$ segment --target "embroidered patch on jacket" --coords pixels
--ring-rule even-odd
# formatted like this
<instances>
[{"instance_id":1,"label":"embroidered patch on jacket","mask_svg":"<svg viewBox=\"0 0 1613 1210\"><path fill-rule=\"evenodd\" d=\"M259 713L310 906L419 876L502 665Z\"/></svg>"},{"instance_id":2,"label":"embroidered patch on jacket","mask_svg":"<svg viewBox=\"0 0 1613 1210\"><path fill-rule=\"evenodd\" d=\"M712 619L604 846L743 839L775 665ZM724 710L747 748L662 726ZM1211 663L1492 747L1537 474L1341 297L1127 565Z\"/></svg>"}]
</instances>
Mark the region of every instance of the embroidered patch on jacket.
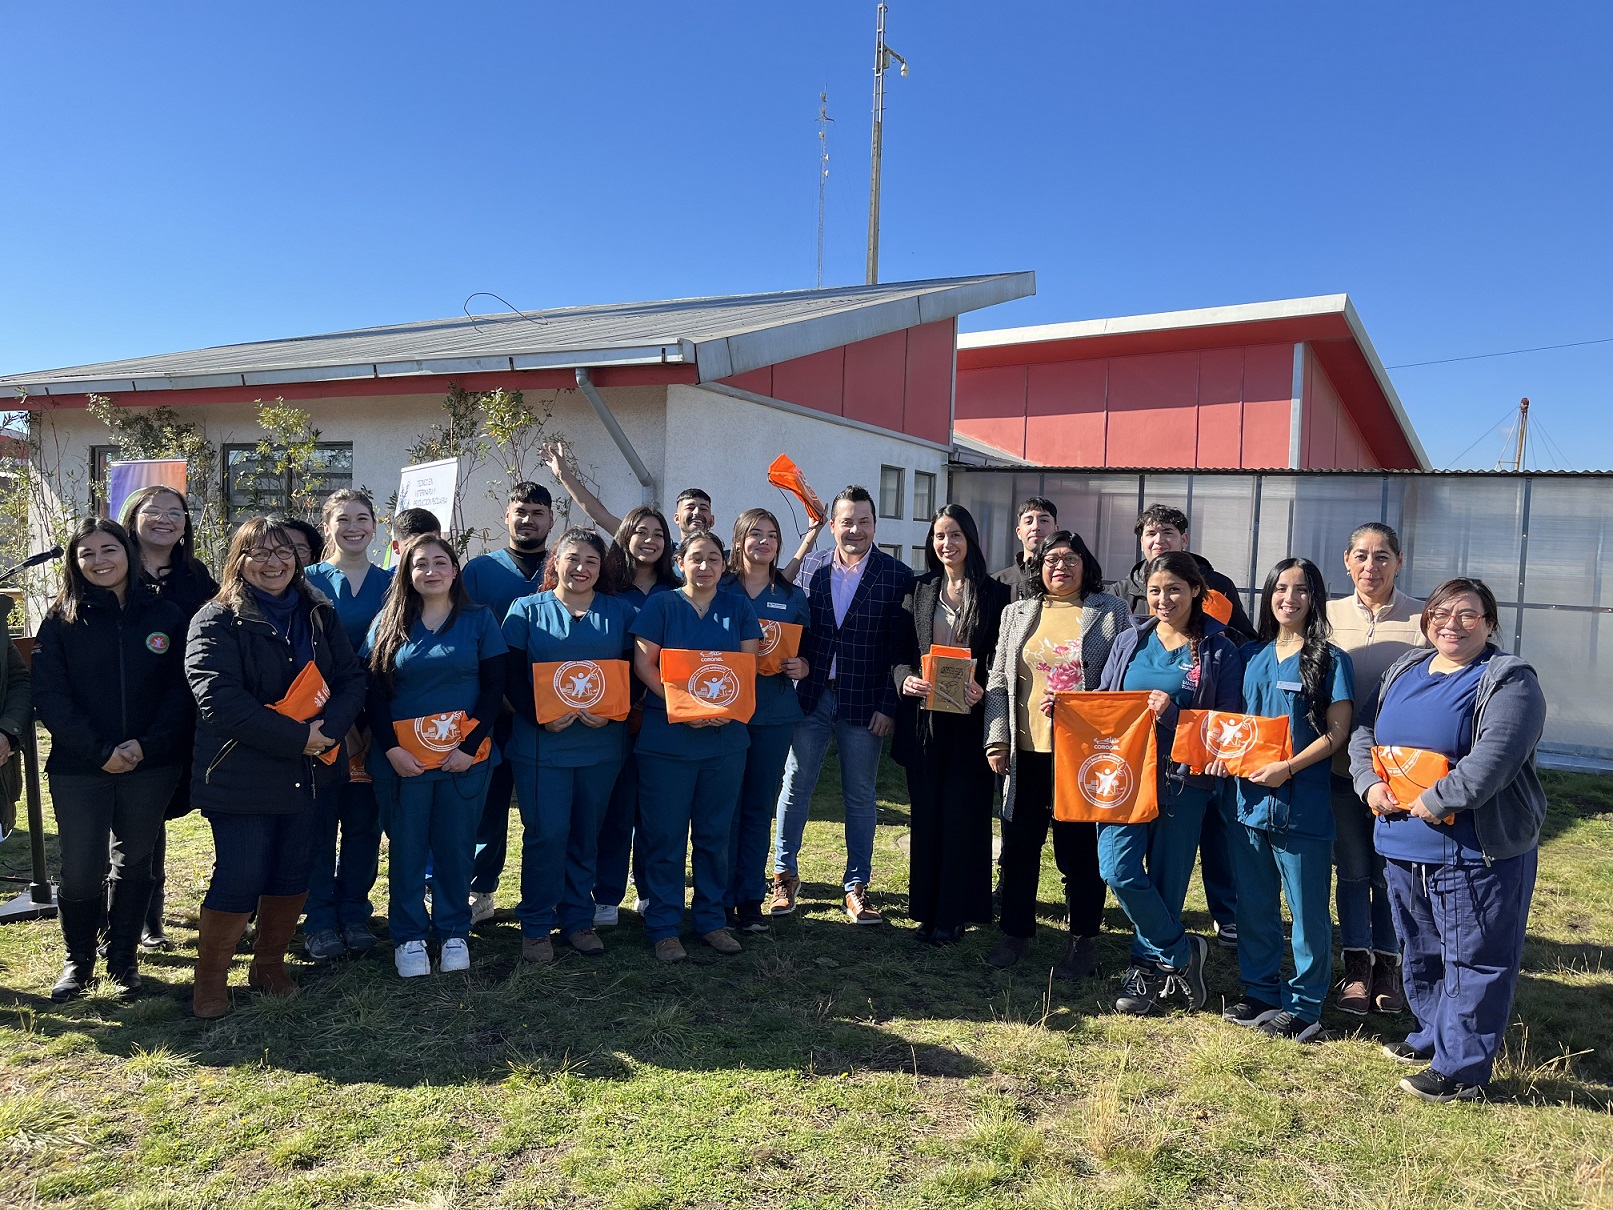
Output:
<instances>
[{"instance_id":1,"label":"embroidered patch on jacket","mask_svg":"<svg viewBox=\"0 0 1613 1210\"><path fill-rule=\"evenodd\" d=\"M145 644L148 650L156 654L163 654L170 648L170 637L164 632L153 632L145 638Z\"/></svg>"}]
</instances>

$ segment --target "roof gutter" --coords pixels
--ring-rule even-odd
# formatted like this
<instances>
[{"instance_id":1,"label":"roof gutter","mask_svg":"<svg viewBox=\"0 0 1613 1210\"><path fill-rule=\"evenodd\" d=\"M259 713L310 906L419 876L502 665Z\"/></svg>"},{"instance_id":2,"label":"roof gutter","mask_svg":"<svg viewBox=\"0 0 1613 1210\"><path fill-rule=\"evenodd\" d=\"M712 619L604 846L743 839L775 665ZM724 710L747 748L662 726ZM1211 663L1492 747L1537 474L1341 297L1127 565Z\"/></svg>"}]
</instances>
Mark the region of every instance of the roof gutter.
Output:
<instances>
[{"instance_id":1,"label":"roof gutter","mask_svg":"<svg viewBox=\"0 0 1613 1210\"><path fill-rule=\"evenodd\" d=\"M638 454L591 379L589 369L585 367L576 367L575 376L578 387L590 404L642 485L642 503L648 505L654 502L654 479Z\"/></svg>"}]
</instances>

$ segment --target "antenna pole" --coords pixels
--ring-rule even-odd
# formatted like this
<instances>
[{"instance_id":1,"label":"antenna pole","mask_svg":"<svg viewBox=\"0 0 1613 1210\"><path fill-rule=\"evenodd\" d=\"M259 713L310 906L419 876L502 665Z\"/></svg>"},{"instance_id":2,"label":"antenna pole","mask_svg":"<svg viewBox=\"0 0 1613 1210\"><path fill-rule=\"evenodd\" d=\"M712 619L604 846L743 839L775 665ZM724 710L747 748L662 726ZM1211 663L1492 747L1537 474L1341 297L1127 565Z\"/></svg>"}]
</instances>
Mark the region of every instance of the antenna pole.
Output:
<instances>
[{"instance_id":1,"label":"antenna pole","mask_svg":"<svg viewBox=\"0 0 1613 1210\"><path fill-rule=\"evenodd\" d=\"M820 149L820 172L818 184L818 219L817 242L816 287L821 289L823 285L823 270L825 235L826 186L829 173L829 154L827 148L827 124L832 121L827 112L827 94L826 87L820 94L820 110L818 118Z\"/></svg>"},{"instance_id":2,"label":"antenna pole","mask_svg":"<svg viewBox=\"0 0 1613 1210\"><path fill-rule=\"evenodd\" d=\"M1520 400L1515 469L1521 472L1525 467L1525 459L1527 432L1530 401L1527 396Z\"/></svg>"},{"instance_id":3,"label":"antenna pole","mask_svg":"<svg viewBox=\"0 0 1613 1210\"><path fill-rule=\"evenodd\" d=\"M871 155L871 166L866 273L866 284L876 284L878 280L880 211L881 205L882 129L884 103L884 72L889 60L886 52L885 37L886 2L880 0L877 8Z\"/></svg>"}]
</instances>

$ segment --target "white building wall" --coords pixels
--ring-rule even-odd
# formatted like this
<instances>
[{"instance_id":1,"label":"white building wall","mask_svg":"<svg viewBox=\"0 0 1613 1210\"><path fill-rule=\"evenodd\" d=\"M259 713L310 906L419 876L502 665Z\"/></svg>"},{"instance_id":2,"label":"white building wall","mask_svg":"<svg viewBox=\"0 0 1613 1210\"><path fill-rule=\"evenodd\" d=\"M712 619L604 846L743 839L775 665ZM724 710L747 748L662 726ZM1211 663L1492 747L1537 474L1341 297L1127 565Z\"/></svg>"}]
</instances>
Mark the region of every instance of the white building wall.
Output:
<instances>
[{"instance_id":1,"label":"white building wall","mask_svg":"<svg viewBox=\"0 0 1613 1210\"><path fill-rule=\"evenodd\" d=\"M881 468L888 465L903 470L901 518L878 517L875 541L882 546L900 546L904 562L913 562L913 547L923 547L929 517L914 517L914 472L934 474L937 505L945 502L947 454L938 448L906 437L852 427L826 415L823 419L697 386L677 385L668 388L665 499L669 505L683 487L699 486L711 493L718 532L727 542L736 516L747 508L761 506L775 513L786 532L782 561L790 557L794 530L785 499L767 480L767 467L781 452L789 455L826 502L847 484L862 484L879 501ZM806 526L805 511L796 503L795 525Z\"/></svg>"}]
</instances>

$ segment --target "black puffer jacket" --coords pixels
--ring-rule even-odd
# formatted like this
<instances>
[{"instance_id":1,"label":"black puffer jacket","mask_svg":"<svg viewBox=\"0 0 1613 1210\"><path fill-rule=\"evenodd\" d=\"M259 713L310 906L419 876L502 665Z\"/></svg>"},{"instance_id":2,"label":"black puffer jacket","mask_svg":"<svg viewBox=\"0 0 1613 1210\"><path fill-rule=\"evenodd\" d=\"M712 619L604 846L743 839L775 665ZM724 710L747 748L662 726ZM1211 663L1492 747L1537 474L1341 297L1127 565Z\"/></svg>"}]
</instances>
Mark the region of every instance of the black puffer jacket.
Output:
<instances>
[{"instance_id":1,"label":"black puffer jacket","mask_svg":"<svg viewBox=\"0 0 1613 1210\"><path fill-rule=\"evenodd\" d=\"M1207 558L1188 551L1196 561L1208 587L1226 597L1232 609L1231 617L1225 624L1228 636L1235 646L1253 640L1258 631L1243 607L1241 595L1230 578L1216 570ZM1134 617L1140 621L1150 616L1146 582L1143 572L1148 560L1143 560L1135 565L1127 579L1117 583L1109 590L1127 602Z\"/></svg>"},{"instance_id":2,"label":"black puffer jacket","mask_svg":"<svg viewBox=\"0 0 1613 1210\"><path fill-rule=\"evenodd\" d=\"M239 611L215 600L204 605L191 622L184 666L198 710L191 794L193 806L205 813L290 814L307 808L313 795L347 779L345 738L364 704L367 677L328 599L307 588L315 663L331 692L320 716L325 734L338 740L342 753L332 766L303 755L309 726L274 712L269 705L284 698L300 669L291 648L248 596Z\"/></svg>"},{"instance_id":3,"label":"black puffer jacket","mask_svg":"<svg viewBox=\"0 0 1613 1210\"><path fill-rule=\"evenodd\" d=\"M89 589L76 621L69 625L54 609L39 625L33 663L33 697L37 716L53 737L47 771L60 774L99 773L117 745L133 738L143 750L142 769L176 765L183 762L194 708L183 677L185 620L179 608L135 584L122 606L109 590Z\"/></svg>"}]
</instances>

